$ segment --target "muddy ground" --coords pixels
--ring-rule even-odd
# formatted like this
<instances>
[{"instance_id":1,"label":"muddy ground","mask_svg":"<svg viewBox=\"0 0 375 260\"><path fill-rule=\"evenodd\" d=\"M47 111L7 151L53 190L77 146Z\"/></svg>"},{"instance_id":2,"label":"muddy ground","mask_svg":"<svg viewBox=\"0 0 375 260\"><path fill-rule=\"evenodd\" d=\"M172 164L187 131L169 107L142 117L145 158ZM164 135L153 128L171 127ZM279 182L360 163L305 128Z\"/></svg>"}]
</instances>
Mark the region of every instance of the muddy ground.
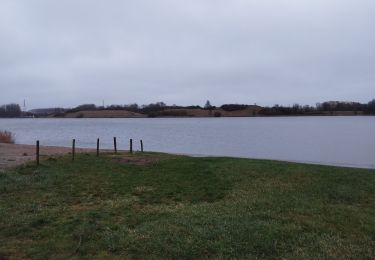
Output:
<instances>
[{"instance_id":1,"label":"muddy ground","mask_svg":"<svg viewBox=\"0 0 375 260\"><path fill-rule=\"evenodd\" d=\"M5 169L24 164L26 162L35 160L36 149L35 145L30 145L8 144L0 143L0 171ZM49 156L60 155L71 153L71 148L46 146L40 146L40 154L41 158ZM86 149L76 148L76 153L83 152L91 152L95 150L90 149Z\"/></svg>"}]
</instances>

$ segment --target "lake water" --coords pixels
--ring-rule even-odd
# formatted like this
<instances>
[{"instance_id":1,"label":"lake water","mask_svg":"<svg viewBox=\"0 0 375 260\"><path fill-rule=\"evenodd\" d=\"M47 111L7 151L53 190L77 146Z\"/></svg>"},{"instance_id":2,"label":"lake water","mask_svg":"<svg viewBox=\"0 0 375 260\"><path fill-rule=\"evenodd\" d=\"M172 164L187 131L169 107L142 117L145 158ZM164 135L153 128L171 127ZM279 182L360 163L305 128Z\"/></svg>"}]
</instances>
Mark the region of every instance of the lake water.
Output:
<instances>
[{"instance_id":1,"label":"lake water","mask_svg":"<svg viewBox=\"0 0 375 260\"><path fill-rule=\"evenodd\" d=\"M22 144L34 144L38 138L42 145L71 146L71 140L75 137L78 147L96 148L96 138L100 138L103 148L113 148L113 136L117 137L119 149L129 149L129 139L133 137L135 150L140 149L139 140L143 138L145 150L196 155L231 156L236 157L271 159L358 167L375 168L375 117L354 116L352 117L267 117L245 118L154 118L132 119L0 119L0 129L11 131L16 134L16 142Z\"/></svg>"}]
</instances>

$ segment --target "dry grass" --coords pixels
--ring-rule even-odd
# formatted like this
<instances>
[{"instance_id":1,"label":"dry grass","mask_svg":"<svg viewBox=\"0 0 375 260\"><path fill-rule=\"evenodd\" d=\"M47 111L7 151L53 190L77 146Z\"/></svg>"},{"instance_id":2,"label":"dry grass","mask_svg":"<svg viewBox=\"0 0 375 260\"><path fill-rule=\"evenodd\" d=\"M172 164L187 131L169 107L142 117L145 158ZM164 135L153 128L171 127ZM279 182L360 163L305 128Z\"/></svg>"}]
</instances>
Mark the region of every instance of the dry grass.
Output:
<instances>
[{"instance_id":1,"label":"dry grass","mask_svg":"<svg viewBox=\"0 0 375 260\"><path fill-rule=\"evenodd\" d=\"M96 111L81 111L72 113L68 113L64 116L67 118L131 118L146 117L146 116L142 114L129 111L121 110L100 110Z\"/></svg>"},{"instance_id":2,"label":"dry grass","mask_svg":"<svg viewBox=\"0 0 375 260\"><path fill-rule=\"evenodd\" d=\"M0 143L11 143L11 144L15 143L15 139L13 134L11 132L7 131L0 130Z\"/></svg>"},{"instance_id":3,"label":"dry grass","mask_svg":"<svg viewBox=\"0 0 375 260\"><path fill-rule=\"evenodd\" d=\"M67 118L140 118L149 116L162 117L214 117L215 113L219 113L222 117L245 117L254 116L258 114L260 108L252 108L250 107L242 110L230 111L226 111L222 109L204 110L206 109L166 109L161 111L153 112L149 113L149 115L123 110L108 110L86 111L81 111L72 113L68 113L64 116Z\"/></svg>"},{"instance_id":4,"label":"dry grass","mask_svg":"<svg viewBox=\"0 0 375 260\"><path fill-rule=\"evenodd\" d=\"M157 117L169 116L171 117L175 116L178 117L182 116L189 117L211 117L215 116L215 112L220 114L220 116L227 117L249 117L257 115L260 109L258 108L247 108L242 110L228 111L219 108L217 109L210 110L200 109L168 109L161 111L155 113Z\"/></svg>"}]
</instances>

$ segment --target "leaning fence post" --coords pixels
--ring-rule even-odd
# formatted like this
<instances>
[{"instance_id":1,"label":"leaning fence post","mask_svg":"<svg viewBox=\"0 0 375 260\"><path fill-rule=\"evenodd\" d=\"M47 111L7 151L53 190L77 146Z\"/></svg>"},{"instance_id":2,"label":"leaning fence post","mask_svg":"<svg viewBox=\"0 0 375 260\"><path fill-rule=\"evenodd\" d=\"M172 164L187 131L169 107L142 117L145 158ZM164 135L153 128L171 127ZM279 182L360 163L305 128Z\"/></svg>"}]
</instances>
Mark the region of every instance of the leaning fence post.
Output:
<instances>
[{"instance_id":1,"label":"leaning fence post","mask_svg":"<svg viewBox=\"0 0 375 260\"><path fill-rule=\"evenodd\" d=\"M140 140L141 147L141 151L143 154L143 140Z\"/></svg>"},{"instance_id":2,"label":"leaning fence post","mask_svg":"<svg viewBox=\"0 0 375 260\"><path fill-rule=\"evenodd\" d=\"M115 136L114 139L114 152L117 153L117 140Z\"/></svg>"},{"instance_id":3,"label":"leaning fence post","mask_svg":"<svg viewBox=\"0 0 375 260\"><path fill-rule=\"evenodd\" d=\"M133 139L130 139L130 153L134 152L133 151Z\"/></svg>"},{"instance_id":4,"label":"leaning fence post","mask_svg":"<svg viewBox=\"0 0 375 260\"><path fill-rule=\"evenodd\" d=\"M40 151L39 146L39 140L37 140L36 143L36 160L38 166L39 164L39 155Z\"/></svg>"},{"instance_id":5,"label":"leaning fence post","mask_svg":"<svg viewBox=\"0 0 375 260\"><path fill-rule=\"evenodd\" d=\"M74 162L75 158L75 139L73 139L72 144L72 159Z\"/></svg>"},{"instance_id":6,"label":"leaning fence post","mask_svg":"<svg viewBox=\"0 0 375 260\"><path fill-rule=\"evenodd\" d=\"M96 156L99 156L99 138L97 138L97 147Z\"/></svg>"}]
</instances>

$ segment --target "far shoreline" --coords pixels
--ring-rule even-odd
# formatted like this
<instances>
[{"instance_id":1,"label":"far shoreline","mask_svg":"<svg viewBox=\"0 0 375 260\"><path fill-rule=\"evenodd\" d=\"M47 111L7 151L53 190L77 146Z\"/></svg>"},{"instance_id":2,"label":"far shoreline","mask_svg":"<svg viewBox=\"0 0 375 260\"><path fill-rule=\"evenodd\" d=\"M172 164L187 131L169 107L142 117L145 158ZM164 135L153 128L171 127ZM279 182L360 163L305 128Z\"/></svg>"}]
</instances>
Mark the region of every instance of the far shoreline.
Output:
<instances>
[{"instance_id":1,"label":"far shoreline","mask_svg":"<svg viewBox=\"0 0 375 260\"><path fill-rule=\"evenodd\" d=\"M99 117L101 116L95 117L49 117L51 116L45 117L0 117L0 119L161 119L165 118L170 119L184 119L201 118L199 119L205 118L209 119L210 118L276 118L289 117L287 118L294 117L374 117L375 115L371 114L360 114L356 115L352 114L336 114L332 115L326 114L318 114L314 115L268 115L246 116L222 116L218 117L210 116L168 116L146 117L148 116L140 117Z\"/></svg>"}]
</instances>

